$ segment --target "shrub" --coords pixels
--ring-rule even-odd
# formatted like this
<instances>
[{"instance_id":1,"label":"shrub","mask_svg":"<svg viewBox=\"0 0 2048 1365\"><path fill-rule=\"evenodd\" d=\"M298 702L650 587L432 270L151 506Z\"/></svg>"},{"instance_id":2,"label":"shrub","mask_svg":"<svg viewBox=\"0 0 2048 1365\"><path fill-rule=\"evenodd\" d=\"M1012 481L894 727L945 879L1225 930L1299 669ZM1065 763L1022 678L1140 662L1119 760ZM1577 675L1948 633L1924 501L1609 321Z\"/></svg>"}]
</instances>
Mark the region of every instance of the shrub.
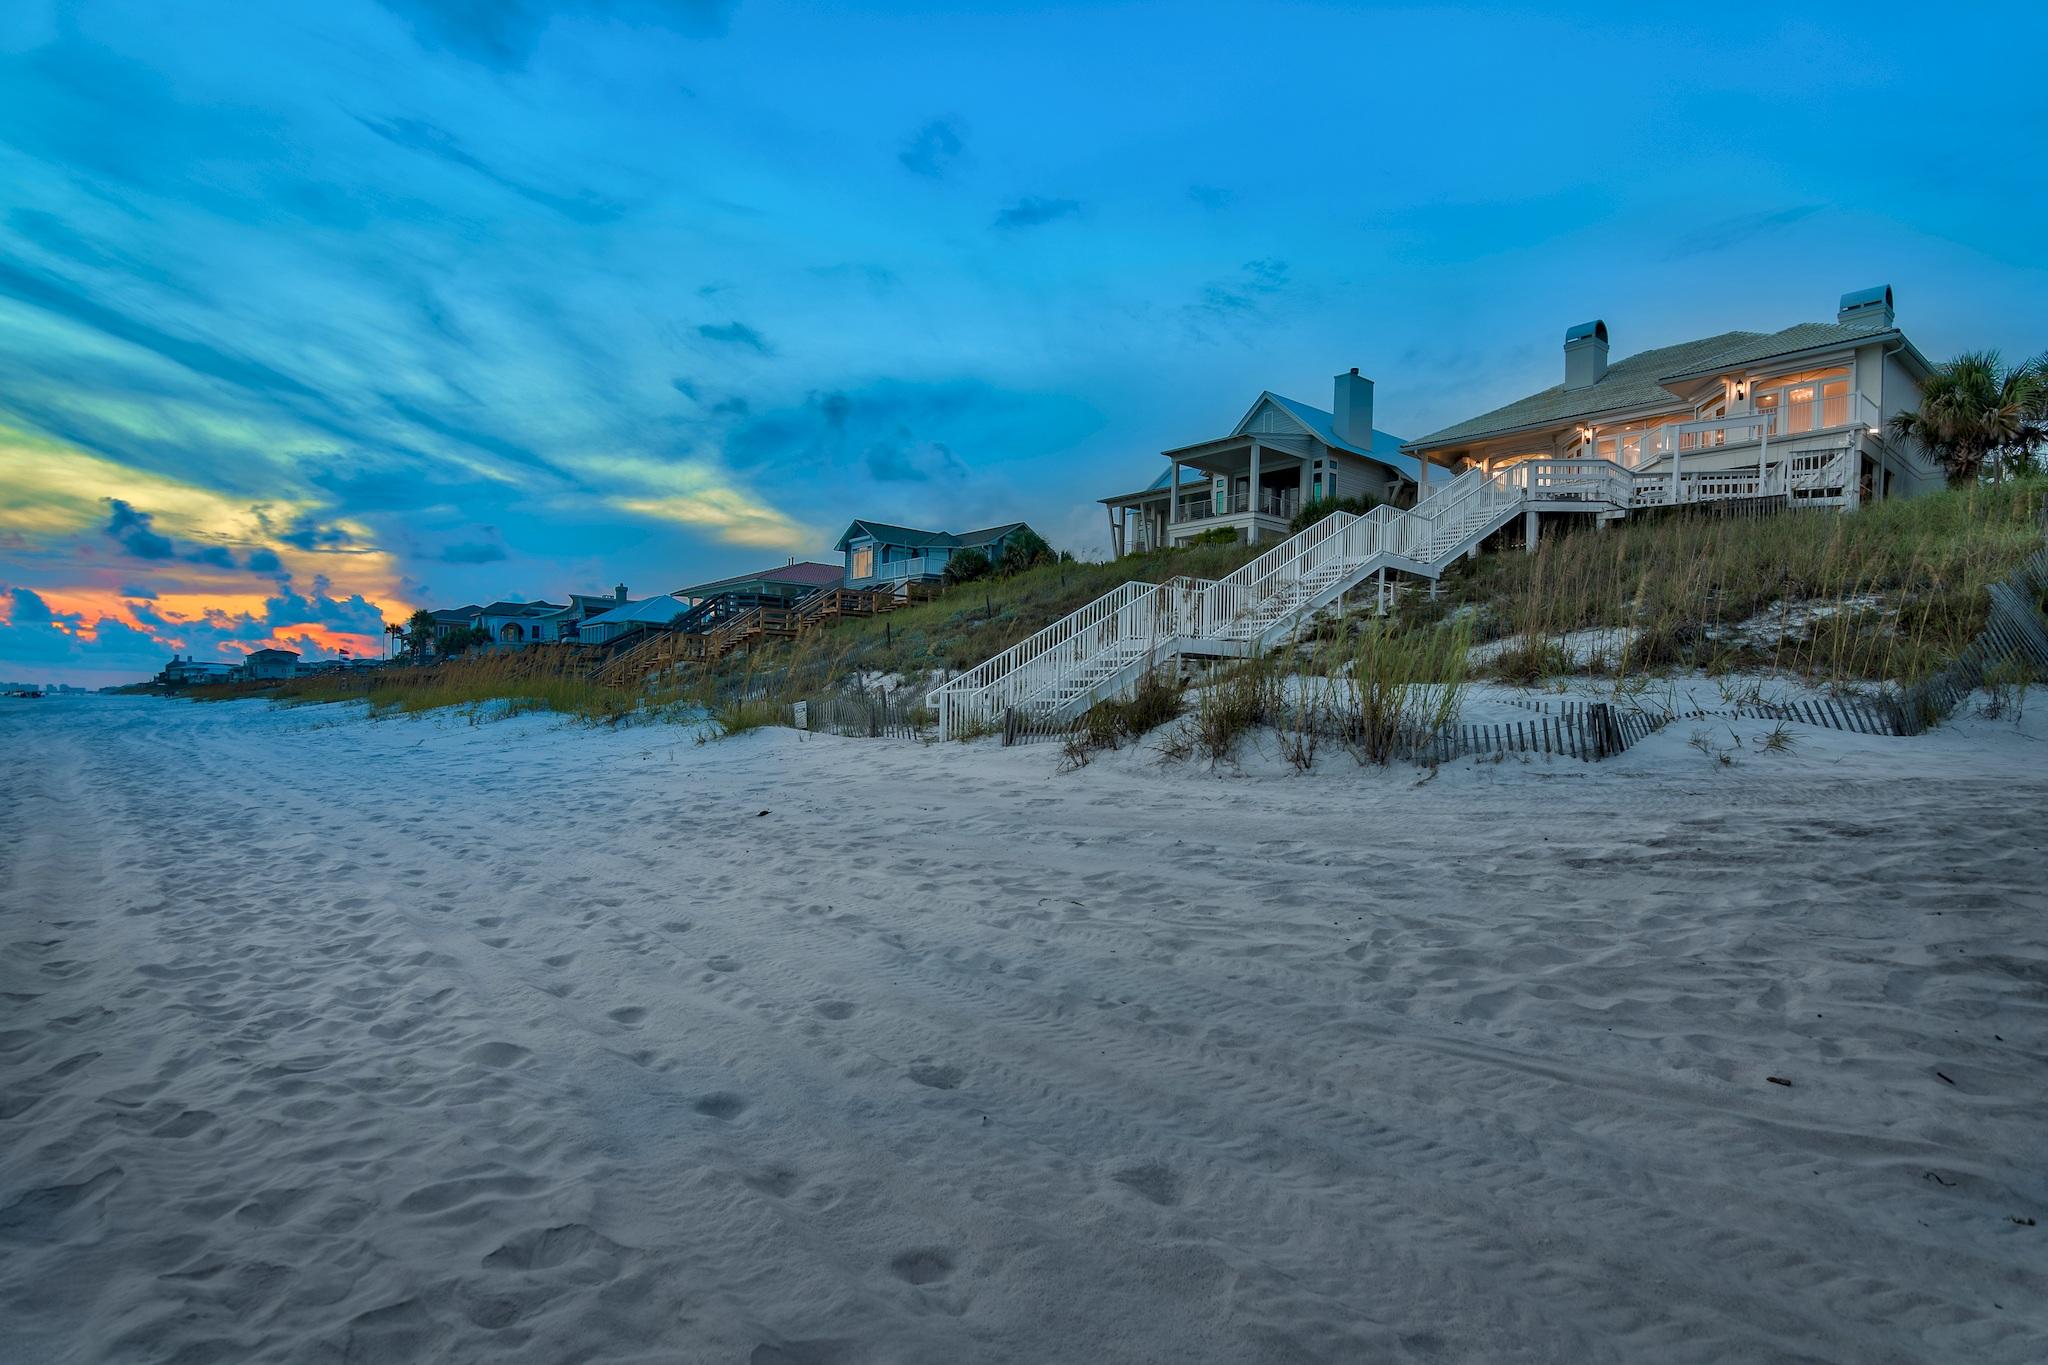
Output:
<instances>
[{"instance_id":1,"label":"shrub","mask_svg":"<svg viewBox=\"0 0 2048 1365\"><path fill-rule=\"evenodd\" d=\"M1000 571L1006 575L1013 575L1041 564L1056 562L1056 558L1047 541L1025 526L1009 537L1002 556Z\"/></svg>"},{"instance_id":2,"label":"shrub","mask_svg":"<svg viewBox=\"0 0 2048 1365\"><path fill-rule=\"evenodd\" d=\"M1290 522L1289 533L1296 533L1337 512L1345 512L1354 515L1364 515L1382 504L1382 500L1367 494L1351 498L1329 499L1315 499L1305 503Z\"/></svg>"},{"instance_id":3,"label":"shrub","mask_svg":"<svg viewBox=\"0 0 2048 1365\"><path fill-rule=\"evenodd\" d=\"M1233 529L1225 527L1218 527L1195 535L1185 543L1189 546L1230 545L1239 543L1238 533Z\"/></svg>"},{"instance_id":4,"label":"shrub","mask_svg":"<svg viewBox=\"0 0 2048 1365\"><path fill-rule=\"evenodd\" d=\"M1351 668L1353 710L1348 717L1351 741L1361 760L1383 765L1457 719L1467 682L1468 632L1461 626L1406 631L1375 620L1357 638Z\"/></svg>"},{"instance_id":5,"label":"shrub","mask_svg":"<svg viewBox=\"0 0 2048 1365\"><path fill-rule=\"evenodd\" d=\"M979 549L967 548L954 553L948 560L943 577L947 584L957 584L976 581L989 576L993 567L987 555Z\"/></svg>"}]
</instances>

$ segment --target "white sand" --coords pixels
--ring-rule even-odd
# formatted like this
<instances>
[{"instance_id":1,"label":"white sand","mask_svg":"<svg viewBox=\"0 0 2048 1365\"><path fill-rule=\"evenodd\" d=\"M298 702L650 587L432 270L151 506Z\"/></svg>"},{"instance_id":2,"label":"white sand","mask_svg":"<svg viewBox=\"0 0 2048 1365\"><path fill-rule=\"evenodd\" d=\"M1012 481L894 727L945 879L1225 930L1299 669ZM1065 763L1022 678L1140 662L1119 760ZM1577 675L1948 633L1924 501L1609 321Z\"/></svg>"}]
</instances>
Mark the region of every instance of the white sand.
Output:
<instances>
[{"instance_id":1,"label":"white sand","mask_svg":"<svg viewBox=\"0 0 2048 1365\"><path fill-rule=\"evenodd\" d=\"M1307 779L1253 754L1240 778L1169 769L1130 751L1062 775L1056 748L940 747L765 733L700 748L674 728L594 732L543 718L364 722L349 711L109 700L0 703L0 1358L24 1362L274 1362L1995 1361L2048 1360L2048 697L2025 717L1900 741L1804 729L1792 753L1755 753L1756 723L1731 767L1690 748L1682 723L1612 763L1465 763L1426 781L1335 760Z\"/></svg>"}]
</instances>

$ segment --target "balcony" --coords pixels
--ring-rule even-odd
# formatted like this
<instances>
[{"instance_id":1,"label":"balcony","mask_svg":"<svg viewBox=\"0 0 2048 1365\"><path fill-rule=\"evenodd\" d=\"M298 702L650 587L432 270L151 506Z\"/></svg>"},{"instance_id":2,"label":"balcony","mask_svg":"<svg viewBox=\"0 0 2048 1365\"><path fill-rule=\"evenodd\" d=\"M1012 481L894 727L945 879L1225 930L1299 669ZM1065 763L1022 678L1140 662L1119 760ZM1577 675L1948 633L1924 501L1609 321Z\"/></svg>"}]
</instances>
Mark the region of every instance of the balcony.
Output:
<instances>
[{"instance_id":1,"label":"balcony","mask_svg":"<svg viewBox=\"0 0 2048 1365\"><path fill-rule=\"evenodd\" d=\"M939 577L943 575L950 555L922 555L875 565L869 573L849 578L848 583L853 586L872 583L896 583L908 580Z\"/></svg>"},{"instance_id":2,"label":"balcony","mask_svg":"<svg viewBox=\"0 0 2048 1365\"><path fill-rule=\"evenodd\" d=\"M1669 458L1709 453L1731 447L1754 446L1836 432L1852 435L1881 429L1877 405L1860 393L1843 392L1821 396L1807 402L1790 402L1756 413L1669 424L1640 431L1598 435L1595 448L1598 455L1632 469Z\"/></svg>"},{"instance_id":3,"label":"balcony","mask_svg":"<svg viewBox=\"0 0 2048 1365\"><path fill-rule=\"evenodd\" d=\"M1292 489L1265 489L1260 491L1255 505L1249 490L1237 492L1222 498L1195 497L1182 499L1181 523L1213 520L1252 513L1290 521L1300 509L1299 492Z\"/></svg>"}]
</instances>

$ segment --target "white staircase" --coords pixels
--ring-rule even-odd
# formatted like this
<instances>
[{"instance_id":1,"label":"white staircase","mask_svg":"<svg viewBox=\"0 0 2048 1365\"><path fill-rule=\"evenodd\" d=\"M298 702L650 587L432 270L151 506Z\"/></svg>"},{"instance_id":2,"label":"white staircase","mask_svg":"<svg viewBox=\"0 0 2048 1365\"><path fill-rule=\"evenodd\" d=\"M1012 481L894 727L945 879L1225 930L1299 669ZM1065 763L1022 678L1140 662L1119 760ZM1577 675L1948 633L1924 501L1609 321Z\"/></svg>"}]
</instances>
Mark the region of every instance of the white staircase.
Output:
<instances>
[{"instance_id":1,"label":"white staircase","mask_svg":"<svg viewBox=\"0 0 2048 1365\"><path fill-rule=\"evenodd\" d=\"M1470 469L1403 511L1381 505L1365 516L1333 513L1215 583L1179 577L1162 584L1130 582L929 693L942 738L955 738L994 728L1011 708L1044 720L1070 720L1102 701L1129 694L1148 670L1182 656L1248 656L1267 650L1357 585L1384 570L1432 580L1525 510L1574 511L1614 518L1645 502L1635 474L1608 460L1533 460L1491 473ZM1754 496L1754 488L1700 490L1694 496Z\"/></svg>"}]
</instances>

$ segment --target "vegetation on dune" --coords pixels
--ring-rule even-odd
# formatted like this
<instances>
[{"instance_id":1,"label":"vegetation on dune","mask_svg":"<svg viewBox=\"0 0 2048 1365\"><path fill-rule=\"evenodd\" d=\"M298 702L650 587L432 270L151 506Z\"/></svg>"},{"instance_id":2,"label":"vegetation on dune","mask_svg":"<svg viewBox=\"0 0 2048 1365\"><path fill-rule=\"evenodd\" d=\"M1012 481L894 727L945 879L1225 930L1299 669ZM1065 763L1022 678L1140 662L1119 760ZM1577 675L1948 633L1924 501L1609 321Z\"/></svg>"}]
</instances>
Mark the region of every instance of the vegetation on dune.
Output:
<instances>
[{"instance_id":1,"label":"vegetation on dune","mask_svg":"<svg viewBox=\"0 0 2048 1365\"><path fill-rule=\"evenodd\" d=\"M594 723L617 724L635 718L696 717L701 715L675 687L648 690L591 683L583 674L579 650L540 648L513 653L480 655L419 667L391 667L337 674L318 674L272 682L247 682L191 688L183 695L204 701L262 698L294 704L367 701L374 714L409 714L450 707L510 715L536 711L555 712Z\"/></svg>"},{"instance_id":2,"label":"vegetation on dune","mask_svg":"<svg viewBox=\"0 0 2048 1365\"><path fill-rule=\"evenodd\" d=\"M772 686L779 677L793 677L809 690L837 685L860 674L953 674L973 667L1132 579L1155 582L1182 575L1213 579L1229 573L1257 555L1259 548L1234 544L1148 552L1105 563L1056 560L1010 574L949 588L936 598L875 617L843 621L791 641L768 642L708 669L700 684L728 696L746 682Z\"/></svg>"},{"instance_id":3,"label":"vegetation on dune","mask_svg":"<svg viewBox=\"0 0 2048 1365\"><path fill-rule=\"evenodd\" d=\"M1404 621L1428 621L1456 611L1472 620L1477 639L1509 641L1490 666L1499 676L1524 683L1568 669L1562 641L1570 633L1603 628L1616 632L1617 648L1592 662L1594 672L1641 672L1672 666L1769 669L1830 683L1918 679L1936 670L1982 630L1990 607L1988 589L2041 547L2048 479L2029 477L1996 484L1975 483L1928 496L1871 504L1848 516L1825 510L1798 510L1760 517L1638 516L1599 531L1590 524L1547 530L1537 554L1489 553L1455 568L1435 601L1411 592L1400 607Z\"/></svg>"}]
</instances>

